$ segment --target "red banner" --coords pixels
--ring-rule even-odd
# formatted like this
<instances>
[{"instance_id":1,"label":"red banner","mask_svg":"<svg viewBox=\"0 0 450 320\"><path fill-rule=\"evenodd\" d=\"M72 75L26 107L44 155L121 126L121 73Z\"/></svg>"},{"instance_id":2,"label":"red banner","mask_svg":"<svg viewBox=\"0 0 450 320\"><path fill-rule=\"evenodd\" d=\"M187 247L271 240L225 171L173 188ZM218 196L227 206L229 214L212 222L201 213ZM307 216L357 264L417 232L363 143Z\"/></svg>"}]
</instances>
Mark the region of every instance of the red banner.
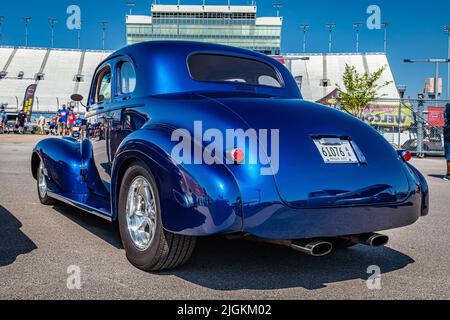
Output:
<instances>
[{"instance_id":1,"label":"red banner","mask_svg":"<svg viewBox=\"0 0 450 320\"><path fill-rule=\"evenodd\" d=\"M429 106L428 109L428 121L429 125L434 126L443 127L444 125L444 108L440 107L435 107Z\"/></svg>"}]
</instances>

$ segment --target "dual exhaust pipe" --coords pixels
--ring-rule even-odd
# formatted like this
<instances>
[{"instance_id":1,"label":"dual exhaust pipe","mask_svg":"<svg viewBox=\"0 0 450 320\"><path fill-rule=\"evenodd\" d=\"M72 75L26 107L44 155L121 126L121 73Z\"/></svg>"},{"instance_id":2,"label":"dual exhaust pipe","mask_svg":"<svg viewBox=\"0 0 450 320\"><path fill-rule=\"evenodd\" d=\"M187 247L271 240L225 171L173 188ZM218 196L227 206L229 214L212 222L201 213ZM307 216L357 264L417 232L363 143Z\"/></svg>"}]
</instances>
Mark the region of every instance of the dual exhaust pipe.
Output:
<instances>
[{"instance_id":1,"label":"dual exhaust pipe","mask_svg":"<svg viewBox=\"0 0 450 320\"><path fill-rule=\"evenodd\" d=\"M312 240L302 240L284 241L278 244L283 244L288 246L293 250L307 254L311 256L320 257L327 255L333 250L333 246L332 241L328 241L319 239ZM356 244L361 244L373 247L377 247L384 246L388 243L389 237L385 235L374 233L368 233L366 234L356 235L338 238L344 240L348 240Z\"/></svg>"},{"instance_id":2,"label":"dual exhaust pipe","mask_svg":"<svg viewBox=\"0 0 450 320\"><path fill-rule=\"evenodd\" d=\"M333 250L333 239L329 240L315 239L284 240L269 240L260 238L247 234L243 236L228 236L229 239L243 238L249 240L286 246L296 251L304 253L311 256L320 257L327 255ZM376 233L366 233L364 234L354 235L335 238L335 240L344 240L356 244L361 244L373 247L378 247L385 246L389 240L388 236Z\"/></svg>"}]
</instances>

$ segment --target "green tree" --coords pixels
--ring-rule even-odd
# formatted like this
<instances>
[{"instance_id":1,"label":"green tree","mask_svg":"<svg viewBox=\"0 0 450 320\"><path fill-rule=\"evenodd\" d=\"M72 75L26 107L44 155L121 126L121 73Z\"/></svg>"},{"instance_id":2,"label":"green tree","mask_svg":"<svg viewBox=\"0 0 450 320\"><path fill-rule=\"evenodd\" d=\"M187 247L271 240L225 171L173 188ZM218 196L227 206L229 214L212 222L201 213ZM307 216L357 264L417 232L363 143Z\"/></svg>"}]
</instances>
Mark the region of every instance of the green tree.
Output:
<instances>
[{"instance_id":1,"label":"green tree","mask_svg":"<svg viewBox=\"0 0 450 320\"><path fill-rule=\"evenodd\" d=\"M380 95L379 92L381 89L393 83L389 81L380 84L381 77L386 68L383 67L373 73L366 72L362 74L358 73L355 67L346 64L345 71L343 77L344 89L337 85L338 94L337 99L338 104L342 105L344 111L360 119L363 119L363 115L369 107L369 103L384 96L386 94Z\"/></svg>"}]
</instances>

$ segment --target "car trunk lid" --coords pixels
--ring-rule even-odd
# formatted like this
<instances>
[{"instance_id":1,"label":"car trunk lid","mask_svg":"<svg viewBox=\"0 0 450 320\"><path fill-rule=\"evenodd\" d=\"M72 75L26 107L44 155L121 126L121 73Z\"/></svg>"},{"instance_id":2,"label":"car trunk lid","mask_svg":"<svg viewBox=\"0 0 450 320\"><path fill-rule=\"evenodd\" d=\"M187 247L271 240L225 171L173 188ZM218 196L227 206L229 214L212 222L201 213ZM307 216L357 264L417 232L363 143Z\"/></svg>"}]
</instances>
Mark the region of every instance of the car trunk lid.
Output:
<instances>
[{"instance_id":1,"label":"car trunk lid","mask_svg":"<svg viewBox=\"0 0 450 320\"><path fill-rule=\"evenodd\" d=\"M409 184L402 161L396 152L384 138L366 124L342 112L323 106L299 100L249 98L249 100L226 98L217 100L235 113L253 129L279 129L280 142L279 164L273 167L278 169L274 177L280 196L288 205L297 208L313 208L398 203L407 198L409 191ZM356 157L356 161L348 162L351 157L344 158L348 163L339 162L339 153L332 163L327 163L323 155L321 141L325 146L342 143ZM270 157L271 150L266 150Z\"/></svg>"}]
</instances>

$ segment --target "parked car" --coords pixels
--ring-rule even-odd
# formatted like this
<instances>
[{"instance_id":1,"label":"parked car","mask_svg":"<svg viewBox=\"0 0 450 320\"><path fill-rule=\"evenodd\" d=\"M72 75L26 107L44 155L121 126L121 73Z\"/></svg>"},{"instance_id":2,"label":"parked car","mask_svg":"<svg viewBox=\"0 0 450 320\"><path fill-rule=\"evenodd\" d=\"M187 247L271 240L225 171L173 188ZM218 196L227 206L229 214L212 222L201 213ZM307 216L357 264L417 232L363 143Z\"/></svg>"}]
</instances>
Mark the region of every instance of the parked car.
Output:
<instances>
[{"instance_id":1,"label":"parked car","mask_svg":"<svg viewBox=\"0 0 450 320\"><path fill-rule=\"evenodd\" d=\"M379 134L368 125L349 115L322 105L304 101L294 78L281 63L269 57L247 50L207 43L162 41L135 44L115 52L99 65L95 73L87 103L87 127L80 141L74 138L51 138L39 142L34 149L31 162L32 173L37 182L37 193L42 204L51 204L55 199L118 223L123 244L129 261L141 270L154 271L178 267L187 262L193 251L197 237L224 234L278 244L315 256L327 255L333 248L351 246L358 243L374 246L387 244L388 237L374 232L410 225L428 213L428 186L422 174L407 162L410 154L396 150ZM271 152L260 147L258 155L250 145L252 141L231 141L222 157L215 154L213 163L200 159L188 162L197 155L212 155L210 141L199 130L199 120L204 129L212 129L209 133L226 135L232 129L260 133L256 142L261 146L265 133L271 137ZM184 154L173 152L191 135L195 140L185 145ZM73 101L83 101L81 96L73 95ZM256 156L258 161L246 160Z\"/></svg>"},{"instance_id":2,"label":"parked car","mask_svg":"<svg viewBox=\"0 0 450 320\"><path fill-rule=\"evenodd\" d=\"M19 129L18 125L15 120L9 120L7 123L7 132L5 133L13 133L17 134L19 133ZM24 128L24 133L28 133L35 134L37 130L38 126L37 126L36 122L26 122Z\"/></svg>"},{"instance_id":3,"label":"parked car","mask_svg":"<svg viewBox=\"0 0 450 320\"><path fill-rule=\"evenodd\" d=\"M38 126L36 121L32 119L31 122L29 122L25 123L25 133L37 134L36 133L38 129Z\"/></svg>"},{"instance_id":4,"label":"parked car","mask_svg":"<svg viewBox=\"0 0 450 320\"><path fill-rule=\"evenodd\" d=\"M423 145L422 150L425 154L431 152L444 154L444 143L441 139L436 139L432 140L428 138L427 138L423 140ZM411 152L412 153L417 153L418 151L418 140L416 139L410 139L403 144L402 148Z\"/></svg>"},{"instance_id":5,"label":"parked car","mask_svg":"<svg viewBox=\"0 0 450 320\"><path fill-rule=\"evenodd\" d=\"M16 121L14 120L10 120L8 121L7 122L7 133L14 133L18 132L18 128L16 126Z\"/></svg>"}]
</instances>

